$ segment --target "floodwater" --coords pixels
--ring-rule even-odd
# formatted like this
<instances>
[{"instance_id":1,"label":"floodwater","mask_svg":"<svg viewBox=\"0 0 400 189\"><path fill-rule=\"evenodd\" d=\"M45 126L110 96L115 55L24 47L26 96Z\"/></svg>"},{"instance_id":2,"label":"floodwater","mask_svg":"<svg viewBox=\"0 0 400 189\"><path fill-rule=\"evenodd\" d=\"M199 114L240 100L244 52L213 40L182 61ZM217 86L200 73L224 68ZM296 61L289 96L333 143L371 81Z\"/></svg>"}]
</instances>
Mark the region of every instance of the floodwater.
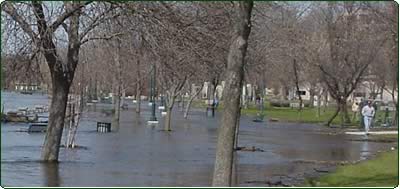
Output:
<instances>
[{"instance_id":1,"label":"floodwater","mask_svg":"<svg viewBox=\"0 0 400 189\"><path fill-rule=\"evenodd\" d=\"M9 92L1 91L1 103L3 107L4 105L4 110L5 112L18 110L18 108L26 107L30 108L34 108L35 105L49 105L49 100L47 95L44 95L40 93L34 93L31 95L23 94L16 92Z\"/></svg>"},{"instance_id":2,"label":"floodwater","mask_svg":"<svg viewBox=\"0 0 400 189\"><path fill-rule=\"evenodd\" d=\"M96 133L96 121L104 121L111 122L111 116L105 113L104 109L110 109L111 105L98 105L85 112L80 124L77 137L77 144L86 148L70 149L60 149L59 164L48 164L39 162L45 133L36 133L16 132L21 129L27 128L27 124L2 123L1 132L1 186L8 186L210 186L212 177L219 116L217 112L216 118L206 117L205 111L197 110L193 111L188 120L183 119L183 113L176 109L173 115L172 126L173 132L161 132L163 121L158 111L157 117L161 120L159 126L151 126L146 123L150 115L149 107L143 102L143 112L138 116L134 111L134 105L130 102L128 110L122 111L119 129L109 133ZM270 177L295 173L301 173L311 168L304 164L295 163L301 161L352 161L362 159L379 150L386 150L395 144L353 141L348 140L355 136L341 135L329 135L325 133L326 128L301 124L278 123L274 122L255 123L248 117L243 117L241 121L239 141L239 146L253 146L264 150L264 152L251 152L241 151L237 152L235 183L239 186L264 186L259 183L248 184L254 181L264 181ZM19 107L20 98L28 99L32 97L30 104L48 103L48 99L31 96L16 97L11 94L12 98L5 100L6 104L15 104Z\"/></svg>"}]
</instances>

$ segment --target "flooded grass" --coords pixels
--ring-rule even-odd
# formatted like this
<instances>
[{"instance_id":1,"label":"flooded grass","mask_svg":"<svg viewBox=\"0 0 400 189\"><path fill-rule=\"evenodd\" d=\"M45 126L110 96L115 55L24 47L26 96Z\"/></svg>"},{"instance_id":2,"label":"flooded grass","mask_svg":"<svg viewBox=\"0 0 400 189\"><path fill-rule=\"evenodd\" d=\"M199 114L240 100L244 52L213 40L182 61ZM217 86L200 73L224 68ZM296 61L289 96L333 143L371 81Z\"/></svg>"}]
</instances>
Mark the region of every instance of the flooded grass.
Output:
<instances>
[{"instance_id":1,"label":"flooded grass","mask_svg":"<svg viewBox=\"0 0 400 189\"><path fill-rule=\"evenodd\" d=\"M399 182L398 177L398 150L394 150L396 151L386 152L381 154L375 159L365 161L357 164L351 165L340 166L334 173L321 177L320 179L308 181L307 186L314 186L323 187L327 186L332 187L378 187L393 187L397 186Z\"/></svg>"}]
</instances>

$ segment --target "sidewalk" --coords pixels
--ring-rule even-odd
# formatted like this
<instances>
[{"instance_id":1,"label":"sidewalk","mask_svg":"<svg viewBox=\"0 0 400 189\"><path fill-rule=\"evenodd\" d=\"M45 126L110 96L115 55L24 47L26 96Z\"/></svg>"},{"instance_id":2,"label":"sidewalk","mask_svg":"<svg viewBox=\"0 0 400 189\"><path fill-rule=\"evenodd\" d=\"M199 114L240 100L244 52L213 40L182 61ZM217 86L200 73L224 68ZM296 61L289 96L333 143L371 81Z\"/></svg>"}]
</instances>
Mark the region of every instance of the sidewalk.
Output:
<instances>
[{"instance_id":1,"label":"sidewalk","mask_svg":"<svg viewBox=\"0 0 400 189\"><path fill-rule=\"evenodd\" d=\"M367 132L371 135L378 135L393 134L398 134L398 131L369 131L371 132ZM365 132L363 131L348 131L350 132L345 132L345 134L356 135L365 135Z\"/></svg>"}]
</instances>

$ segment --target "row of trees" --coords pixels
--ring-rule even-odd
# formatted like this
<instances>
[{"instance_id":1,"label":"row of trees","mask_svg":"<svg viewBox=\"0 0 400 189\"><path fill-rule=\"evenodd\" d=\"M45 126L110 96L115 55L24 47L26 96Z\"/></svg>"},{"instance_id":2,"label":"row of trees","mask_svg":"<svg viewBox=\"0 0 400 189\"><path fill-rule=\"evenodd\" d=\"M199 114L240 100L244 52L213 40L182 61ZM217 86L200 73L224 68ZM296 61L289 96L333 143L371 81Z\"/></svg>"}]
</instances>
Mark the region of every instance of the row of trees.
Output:
<instances>
[{"instance_id":1,"label":"row of trees","mask_svg":"<svg viewBox=\"0 0 400 189\"><path fill-rule=\"evenodd\" d=\"M165 131L171 130L171 118L175 100L184 93L188 93L192 100L199 92L191 90L192 84L202 85L206 80L213 85L211 94L215 94L215 87L222 81L226 81L223 97L225 106L218 138L216 168L214 174L214 186L229 185L237 118L239 114L240 95L243 82L285 89L296 87L298 91L301 84L308 84L310 93L319 96L329 93L337 104L337 111L328 122L328 124L341 112L343 122L348 121L347 108L347 101L352 92L369 76L376 76L374 82L378 84L380 89L390 91L397 105L398 81L398 37L397 22L398 6L392 2L369 3L361 2L302 3L272 2L236 2L192 3L176 2L42 2L31 2L2 3L2 45L2 60L11 59L5 68L10 81L22 76L15 71L22 67L34 70L46 70L47 76L41 77L43 81L49 81L52 96L48 127L42 156L45 161L57 161L64 122L67 98L72 89L84 86L90 91L113 92L115 101L115 111L113 123L118 128L121 97L128 94L136 96L138 103L136 112L140 114L140 96L147 93L149 74L154 71L157 73L157 92L166 96L167 114L165 124ZM28 63L22 64L18 57ZM47 62L47 68L43 67L43 62ZM190 102L185 109L190 109Z\"/></svg>"}]
</instances>

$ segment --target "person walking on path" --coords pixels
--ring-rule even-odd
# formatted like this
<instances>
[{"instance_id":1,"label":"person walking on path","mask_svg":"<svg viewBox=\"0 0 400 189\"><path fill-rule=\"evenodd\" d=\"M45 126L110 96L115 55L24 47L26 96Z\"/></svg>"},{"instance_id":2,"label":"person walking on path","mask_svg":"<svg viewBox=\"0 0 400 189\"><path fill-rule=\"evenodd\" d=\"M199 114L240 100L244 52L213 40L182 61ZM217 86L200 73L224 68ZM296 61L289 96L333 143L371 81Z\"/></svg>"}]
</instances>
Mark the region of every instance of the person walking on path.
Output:
<instances>
[{"instance_id":1,"label":"person walking on path","mask_svg":"<svg viewBox=\"0 0 400 189\"><path fill-rule=\"evenodd\" d=\"M362 112L363 117L364 121L365 131L366 135L368 135L369 129L370 126L372 121L375 114L375 110L373 106L372 107L372 102L370 101L369 100L367 105L363 107Z\"/></svg>"}]
</instances>

